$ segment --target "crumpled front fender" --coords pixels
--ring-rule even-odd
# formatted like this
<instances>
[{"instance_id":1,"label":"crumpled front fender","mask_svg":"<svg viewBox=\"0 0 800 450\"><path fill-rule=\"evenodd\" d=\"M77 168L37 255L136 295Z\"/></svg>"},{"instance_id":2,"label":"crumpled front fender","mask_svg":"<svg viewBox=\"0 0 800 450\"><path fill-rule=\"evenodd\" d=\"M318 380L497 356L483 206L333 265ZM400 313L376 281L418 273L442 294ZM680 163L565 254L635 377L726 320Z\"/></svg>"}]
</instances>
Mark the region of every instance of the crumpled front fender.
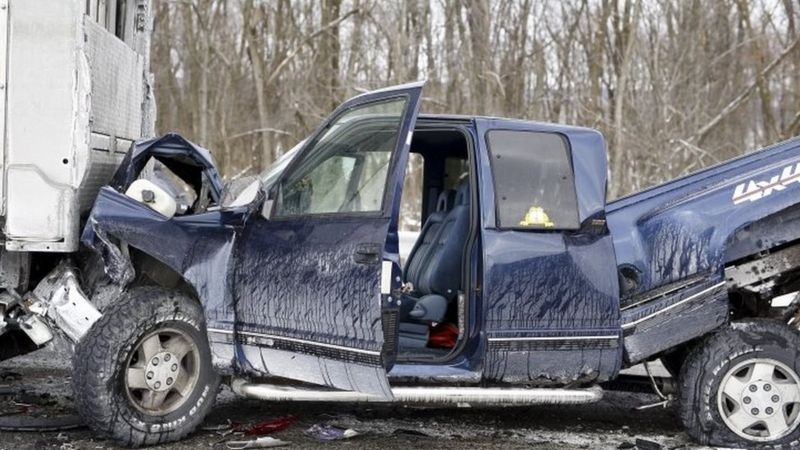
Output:
<instances>
[{"instance_id":1,"label":"crumpled front fender","mask_svg":"<svg viewBox=\"0 0 800 450\"><path fill-rule=\"evenodd\" d=\"M138 176L150 156L155 157L189 184L203 173L210 184L209 193L217 202L222 189L220 180L209 153L174 134L159 139L137 143L129 152L110 184L100 190L82 235L82 242L101 256L108 276L118 285L127 286L136 278L135 267L127 250L133 248L153 258L178 273L195 292L206 311L208 326L233 326L233 301L227 288L232 270L231 260L238 228L242 225L251 212L249 206L214 210L193 214L170 217L165 216L139 201L124 194L125 190ZM185 172L192 167L196 170L193 174Z\"/></svg>"},{"instance_id":2,"label":"crumpled front fender","mask_svg":"<svg viewBox=\"0 0 800 450\"><path fill-rule=\"evenodd\" d=\"M99 253L106 265L106 272L113 281L124 286L130 283L135 276L129 257L121 248L122 243L130 245L154 257L177 272L182 273L185 257L193 239L188 239L175 224L174 220L166 217L138 201L105 186L100 191L82 236L82 242Z\"/></svg>"}]
</instances>

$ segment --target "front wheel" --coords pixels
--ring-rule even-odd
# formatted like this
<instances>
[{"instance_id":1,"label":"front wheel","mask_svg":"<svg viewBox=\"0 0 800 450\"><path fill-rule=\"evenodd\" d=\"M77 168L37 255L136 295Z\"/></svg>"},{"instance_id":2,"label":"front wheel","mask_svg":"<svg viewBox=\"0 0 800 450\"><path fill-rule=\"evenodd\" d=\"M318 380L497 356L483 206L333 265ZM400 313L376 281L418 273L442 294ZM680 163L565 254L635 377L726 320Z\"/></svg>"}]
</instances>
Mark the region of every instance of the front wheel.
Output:
<instances>
[{"instance_id":1,"label":"front wheel","mask_svg":"<svg viewBox=\"0 0 800 450\"><path fill-rule=\"evenodd\" d=\"M800 333L777 320L754 319L734 323L702 341L688 356L681 370L680 417L689 434L700 443L728 447L765 448L795 448L800 442Z\"/></svg>"},{"instance_id":2,"label":"front wheel","mask_svg":"<svg viewBox=\"0 0 800 450\"><path fill-rule=\"evenodd\" d=\"M219 380L211 364L211 354L206 336L203 311L198 303L181 292L152 287L134 289L110 307L77 345L73 361L73 384L76 406L80 415L92 429L129 446L137 446L176 441L191 433L209 411L216 396Z\"/></svg>"}]
</instances>

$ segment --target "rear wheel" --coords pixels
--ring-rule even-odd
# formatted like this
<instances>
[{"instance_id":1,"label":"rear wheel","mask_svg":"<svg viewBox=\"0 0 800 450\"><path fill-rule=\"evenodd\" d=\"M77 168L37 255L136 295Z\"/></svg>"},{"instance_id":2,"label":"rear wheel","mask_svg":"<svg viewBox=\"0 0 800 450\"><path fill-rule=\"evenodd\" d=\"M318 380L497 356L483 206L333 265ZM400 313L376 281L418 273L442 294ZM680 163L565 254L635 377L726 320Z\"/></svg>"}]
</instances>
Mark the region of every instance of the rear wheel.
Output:
<instances>
[{"instance_id":1,"label":"rear wheel","mask_svg":"<svg viewBox=\"0 0 800 450\"><path fill-rule=\"evenodd\" d=\"M793 448L800 444L800 337L796 331L777 320L756 319L734 323L729 327L703 340L687 357L681 371L680 417L689 434L701 443L719 446L757 448Z\"/></svg>"},{"instance_id":2,"label":"rear wheel","mask_svg":"<svg viewBox=\"0 0 800 450\"><path fill-rule=\"evenodd\" d=\"M106 310L77 346L73 361L74 371L73 384L78 412L91 428L126 445L135 446L175 441L184 437L200 424L212 405L217 391L219 380L212 367L210 351L206 336L203 311L197 302L180 292L153 287L133 289Z\"/></svg>"},{"instance_id":3,"label":"rear wheel","mask_svg":"<svg viewBox=\"0 0 800 450\"><path fill-rule=\"evenodd\" d=\"M800 380L794 370L778 360L767 358L751 358L740 362L728 371L723 378L717 396L718 407L723 421L732 431L741 437L750 440L777 440L787 435L796 428L800 417L800 410L797 406L800 389Z\"/></svg>"}]
</instances>

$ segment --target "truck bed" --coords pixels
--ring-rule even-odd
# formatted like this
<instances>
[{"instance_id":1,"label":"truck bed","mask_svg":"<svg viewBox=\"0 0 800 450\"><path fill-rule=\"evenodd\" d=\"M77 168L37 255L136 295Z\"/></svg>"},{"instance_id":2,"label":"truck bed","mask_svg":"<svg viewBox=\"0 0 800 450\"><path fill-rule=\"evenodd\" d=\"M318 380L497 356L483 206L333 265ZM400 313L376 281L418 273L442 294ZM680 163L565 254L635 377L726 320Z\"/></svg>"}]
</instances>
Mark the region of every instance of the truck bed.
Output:
<instances>
[{"instance_id":1,"label":"truck bed","mask_svg":"<svg viewBox=\"0 0 800 450\"><path fill-rule=\"evenodd\" d=\"M736 232L755 222L796 206L800 179L800 138L794 138L615 200L607 205L607 219L614 241L618 266L628 272L639 274L635 290L626 294L642 293L696 275L706 273L721 276L721 269L725 262L742 256L749 251L763 250L800 237L800 230L788 229L749 245L738 245L735 256L728 245Z\"/></svg>"}]
</instances>

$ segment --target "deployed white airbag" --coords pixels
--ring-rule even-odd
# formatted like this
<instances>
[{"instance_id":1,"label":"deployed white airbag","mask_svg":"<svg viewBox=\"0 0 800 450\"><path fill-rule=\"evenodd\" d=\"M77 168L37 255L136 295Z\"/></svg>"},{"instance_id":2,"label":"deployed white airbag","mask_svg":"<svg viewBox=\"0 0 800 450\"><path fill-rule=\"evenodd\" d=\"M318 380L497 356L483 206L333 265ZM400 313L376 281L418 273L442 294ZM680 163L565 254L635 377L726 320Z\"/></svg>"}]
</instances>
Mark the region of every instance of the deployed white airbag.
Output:
<instances>
[{"instance_id":1,"label":"deployed white airbag","mask_svg":"<svg viewBox=\"0 0 800 450\"><path fill-rule=\"evenodd\" d=\"M168 218L174 217L177 209L177 204L175 198L162 188L156 184L149 180L143 179L139 179L134 181L126 191L125 194L134 199L145 204Z\"/></svg>"}]
</instances>

